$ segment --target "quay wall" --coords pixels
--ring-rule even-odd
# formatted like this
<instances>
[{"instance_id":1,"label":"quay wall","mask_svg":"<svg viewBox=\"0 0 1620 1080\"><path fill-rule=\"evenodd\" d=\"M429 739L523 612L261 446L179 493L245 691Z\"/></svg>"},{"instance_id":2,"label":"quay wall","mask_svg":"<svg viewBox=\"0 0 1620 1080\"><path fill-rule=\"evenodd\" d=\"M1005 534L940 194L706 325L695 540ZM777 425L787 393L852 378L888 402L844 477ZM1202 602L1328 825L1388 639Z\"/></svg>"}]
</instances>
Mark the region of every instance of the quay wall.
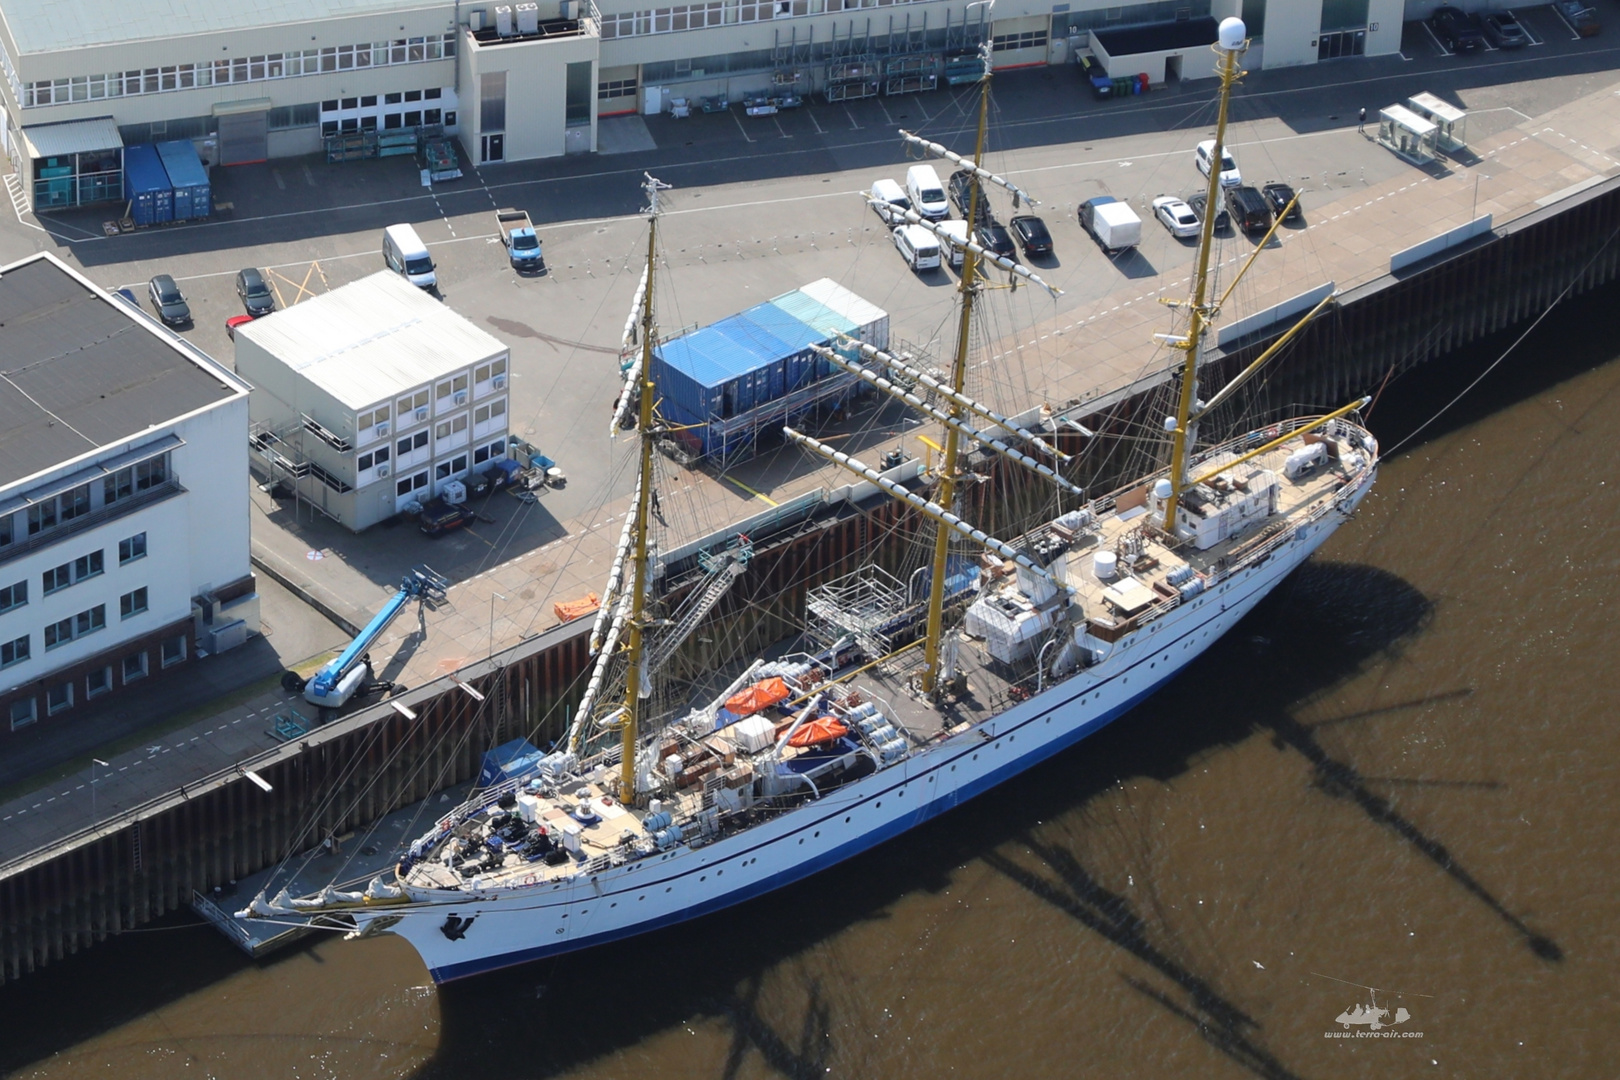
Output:
<instances>
[{"instance_id":1,"label":"quay wall","mask_svg":"<svg viewBox=\"0 0 1620 1080\"><path fill-rule=\"evenodd\" d=\"M121 931L134 928L189 903L193 895L274 865L283 858L476 775L484 749L518 735L558 736L583 687L590 619L559 626L398 698L413 718L382 702L221 772L0 866L0 982L10 981ZM1608 180L1493 230L1468 245L1350 290L1337 307L1305 330L1256 391L1260 408L1278 410L1297 402L1342 402L1377 389L1404 371L1539 314L1563 296L1582 293L1620 278L1620 180ZM757 536L754 563L674 663L694 673L719 654L773 640L798 619L806 590L872 561L897 571L923 542L917 516L886 497L797 524L776 537ZM1079 453L1076 480L1106 491L1129 454L1087 454L1104 440L1129 440L1159 428L1166 381L1162 377L1081 406L1070 414L1096 435L1064 434L1063 449ZM966 489L988 531L1010 536L1038 519L1052 503L1019 474L986 466L991 482ZM1250 361L1267 342L1244 341L1211 357L1205 383L1217 385ZM242 773L249 768L272 786L266 793Z\"/></svg>"}]
</instances>

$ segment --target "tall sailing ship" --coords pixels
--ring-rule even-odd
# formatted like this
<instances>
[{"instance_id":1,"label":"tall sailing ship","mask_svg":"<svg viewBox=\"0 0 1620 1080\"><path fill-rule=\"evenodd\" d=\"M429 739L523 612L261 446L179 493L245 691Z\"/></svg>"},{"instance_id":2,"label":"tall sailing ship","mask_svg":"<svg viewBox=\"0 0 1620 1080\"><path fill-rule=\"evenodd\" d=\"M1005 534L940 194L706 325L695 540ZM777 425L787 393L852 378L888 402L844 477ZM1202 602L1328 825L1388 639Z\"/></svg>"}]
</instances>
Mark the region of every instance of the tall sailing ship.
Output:
<instances>
[{"instance_id":1,"label":"tall sailing ship","mask_svg":"<svg viewBox=\"0 0 1620 1080\"><path fill-rule=\"evenodd\" d=\"M613 423L635 434L639 478L593 634L596 662L564 743L539 760L533 773L480 789L433 825L390 871L359 891L257 898L240 916L405 936L440 982L634 935L702 915L788 885L919 825L1103 728L1183 670L1327 540L1373 486L1379 446L1354 419L1365 398L1325 415L1293 418L1205 446L1197 428L1275 354L1292 332L1205 402L1197 396L1200 359L1214 308L1208 287L1214 213L1204 221L1183 332L1162 337L1181 356L1167 463L1113 492L1089 499L1061 473L1067 458L1055 445L965 393L973 310L987 261L1031 287L1045 287L1036 275L907 211L906 218L963 249L957 345L948 381L930 378L899 358L857 341L821 351L825 360L943 424L943 452L931 484L905 486L815 438L784 428L785 437L904 501L934 523L926 600L874 567L811 592L804 632L682 697L659 688L660 671L748 563L743 544L711 557L707 581L668 611L654 595L654 444L662 429L652 377L659 184L649 178L648 266L638 303L640 360L630 367ZM1058 513L1019 537L998 540L957 515L957 491L968 451L999 453L1056 488ZM1228 100L1246 42L1242 20L1226 19L1216 45L1222 86L1214 158L1224 144ZM985 183L1004 183L982 168L990 64L986 56L968 221L975 220ZM1217 207L1220 170L1210 170L1207 206Z\"/></svg>"}]
</instances>

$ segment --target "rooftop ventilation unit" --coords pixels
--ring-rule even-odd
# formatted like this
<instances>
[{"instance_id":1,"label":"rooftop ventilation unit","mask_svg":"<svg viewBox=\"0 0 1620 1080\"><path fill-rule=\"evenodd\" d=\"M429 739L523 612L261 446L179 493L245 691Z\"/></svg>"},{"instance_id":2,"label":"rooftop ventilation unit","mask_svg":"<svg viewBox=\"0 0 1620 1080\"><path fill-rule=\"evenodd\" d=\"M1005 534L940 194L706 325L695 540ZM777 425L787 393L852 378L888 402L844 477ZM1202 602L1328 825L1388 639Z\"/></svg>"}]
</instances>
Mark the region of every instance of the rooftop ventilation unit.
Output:
<instances>
[{"instance_id":1,"label":"rooftop ventilation unit","mask_svg":"<svg viewBox=\"0 0 1620 1080\"><path fill-rule=\"evenodd\" d=\"M468 12L468 27L472 32L476 33L484 29L485 12L481 9L475 9Z\"/></svg>"},{"instance_id":2,"label":"rooftop ventilation unit","mask_svg":"<svg viewBox=\"0 0 1620 1080\"><path fill-rule=\"evenodd\" d=\"M518 4L515 9L518 33L524 35L532 35L538 33L539 25L539 11L537 3L531 3Z\"/></svg>"},{"instance_id":3,"label":"rooftop ventilation unit","mask_svg":"<svg viewBox=\"0 0 1620 1080\"><path fill-rule=\"evenodd\" d=\"M502 37L514 36L514 28L511 6L496 6L495 11L495 21L497 34Z\"/></svg>"}]
</instances>

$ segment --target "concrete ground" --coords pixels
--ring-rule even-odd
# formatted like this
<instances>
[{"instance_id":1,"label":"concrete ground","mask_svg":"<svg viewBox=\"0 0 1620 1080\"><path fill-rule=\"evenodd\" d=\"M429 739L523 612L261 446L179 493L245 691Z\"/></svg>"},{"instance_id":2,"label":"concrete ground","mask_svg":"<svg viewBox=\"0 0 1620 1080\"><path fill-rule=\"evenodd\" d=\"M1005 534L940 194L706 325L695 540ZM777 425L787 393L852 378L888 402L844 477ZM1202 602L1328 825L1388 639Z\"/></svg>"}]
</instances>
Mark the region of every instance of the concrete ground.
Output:
<instances>
[{"instance_id":1,"label":"concrete ground","mask_svg":"<svg viewBox=\"0 0 1620 1080\"><path fill-rule=\"evenodd\" d=\"M605 415L617 385L617 343L646 244L637 185L646 170L675 185L662 220L658 310L664 332L709 322L826 275L890 312L895 340L941 358L948 354L953 276L907 273L880 225L855 194L877 175L902 176L906 159L892 131L901 125L965 150L973 99L961 90L746 118L739 113L641 120L655 150L633 129L609 141L626 152L469 171L466 179L425 192L409 163L283 161L216 172L216 198L231 207L209 223L102 238L94 214L0 229L0 255L49 246L110 288L173 273L198 312L193 341L230 363L223 319L239 311L229 279L243 265L267 267L284 306L377 270L381 226L411 219L434 251L446 303L512 345L512 427L559 461L571 482L527 506L501 494L480 510L494 521L431 540L406 523L355 535L255 492L253 547L257 563L351 624L370 617L405 570L424 561L459 582L420 638L406 619L373 652L391 658L385 673L417 685L554 624L552 602L600 588L629 496L624 443L609 442ZM1229 140L1249 180L1286 179L1305 190L1307 227L1280 231L1277 250L1234 295L1226 314L1238 318L1328 279L1343 288L1386 272L1390 254L1484 211L1503 222L1572 187L1619 170L1620 113L1612 107L1616 49L1603 39L1558 38L1551 8L1519 12L1540 43L1514 54L1450 57L1409 25L1406 56L1249 74L1235 99ZM1034 289L991 293L972 391L1014 411L1042 399L1061 402L1123 385L1156 366L1149 334L1165 327L1156 297L1180 295L1194 251L1148 220L1137 252L1109 261L1077 226L1073 204L1099 192L1129 199L1145 217L1151 196L1198 187L1189 149L1213 123L1212 87L1197 83L1118 102L1093 103L1068 69L998 76L989 166L1033 192L1055 237L1057 255L1034 269L1065 292L1057 301ZM673 543L707 533L799 490L846 479L779 450L720 474L665 466L660 489ZM1418 170L1355 132L1355 108L1399 100L1426 89L1467 107L1475 161ZM220 766L160 747L118 767L124 805ZM549 274L520 279L504 263L492 210L521 205L542 225ZM889 444L922 453L914 427L876 409L845 418L842 445L873 459ZM0 813L8 828L55 805L62 831L84 819L85 788L57 790L6 803ZM194 725L203 741L279 705L272 696ZM1227 277L1254 245L1229 236L1216 253Z\"/></svg>"}]
</instances>

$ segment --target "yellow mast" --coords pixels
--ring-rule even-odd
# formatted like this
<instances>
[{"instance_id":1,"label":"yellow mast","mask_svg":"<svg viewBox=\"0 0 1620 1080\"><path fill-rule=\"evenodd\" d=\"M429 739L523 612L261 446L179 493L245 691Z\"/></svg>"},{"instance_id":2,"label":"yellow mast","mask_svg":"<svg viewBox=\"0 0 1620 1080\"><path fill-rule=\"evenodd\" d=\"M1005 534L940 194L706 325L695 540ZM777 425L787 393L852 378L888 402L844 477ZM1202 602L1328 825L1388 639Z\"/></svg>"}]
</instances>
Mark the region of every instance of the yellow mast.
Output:
<instances>
[{"instance_id":1,"label":"yellow mast","mask_svg":"<svg viewBox=\"0 0 1620 1080\"><path fill-rule=\"evenodd\" d=\"M1175 516L1180 496L1187 487L1187 460L1196 434L1189 423L1195 406L1198 363L1210 313L1207 306L1207 282L1215 220L1219 211L1221 167L1231 88L1240 74L1238 59L1247 46L1246 29L1240 19L1228 18L1221 23L1218 41L1212 46L1220 56L1218 74L1221 81L1217 128L1211 160L1204 218L1202 222L1188 336L1180 346L1186 352L1176 417L1170 473L1171 493L1165 504L1163 527L1166 533L1174 535Z\"/></svg>"},{"instance_id":2,"label":"yellow mast","mask_svg":"<svg viewBox=\"0 0 1620 1080\"><path fill-rule=\"evenodd\" d=\"M936 536L926 626L925 662L921 687L926 696L938 692L944 594L950 531L939 526ZM962 301L951 383L950 417L960 422L964 412L960 399L963 393L970 340L972 303L974 298L977 256L970 246L964 252L960 289ZM953 506L959 443L957 426L946 425L944 450L937 502L949 511ZM978 128L973 162L975 169L981 168L986 128L991 67L988 44L985 43ZM971 185L967 221L971 238L984 180L976 176Z\"/></svg>"},{"instance_id":3,"label":"yellow mast","mask_svg":"<svg viewBox=\"0 0 1620 1080\"><path fill-rule=\"evenodd\" d=\"M652 377L652 352L655 335L653 300L659 191L664 186L649 175L645 187L650 199L646 286L641 310L641 355L638 431L640 452L634 531L632 591L628 616L627 675L621 731L621 764L619 798L629 804L635 799L635 761L639 727L644 641L644 620L643 609L647 578L647 538L649 509L652 492L653 417L655 389Z\"/></svg>"}]
</instances>

